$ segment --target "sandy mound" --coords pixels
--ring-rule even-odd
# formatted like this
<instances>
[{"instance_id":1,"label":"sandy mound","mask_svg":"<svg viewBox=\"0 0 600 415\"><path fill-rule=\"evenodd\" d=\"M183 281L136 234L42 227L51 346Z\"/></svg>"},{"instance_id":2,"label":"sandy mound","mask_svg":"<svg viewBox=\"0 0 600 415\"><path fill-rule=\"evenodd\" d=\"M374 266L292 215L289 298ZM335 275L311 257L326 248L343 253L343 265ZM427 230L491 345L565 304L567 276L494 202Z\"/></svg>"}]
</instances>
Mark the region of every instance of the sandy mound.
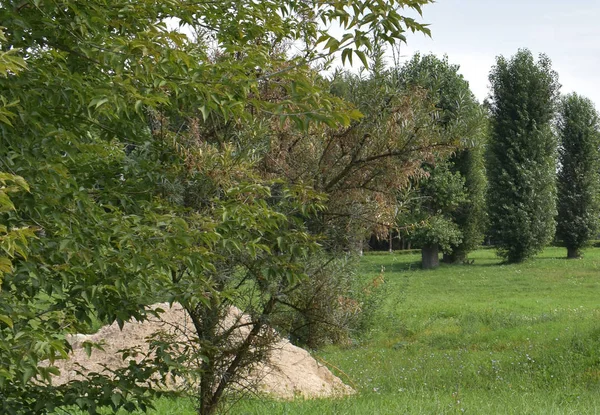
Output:
<instances>
[{"instance_id":1,"label":"sandy mound","mask_svg":"<svg viewBox=\"0 0 600 415\"><path fill-rule=\"evenodd\" d=\"M324 397L334 397L352 394L355 392L351 387L346 385L325 366L319 363L304 349L294 346L287 340L281 340L271 354L270 361L264 371L258 384L259 391L284 399L291 399L298 395L305 398Z\"/></svg>"},{"instance_id":2,"label":"sandy mound","mask_svg":"<svg viewBox=\"0 0 600 415\"><path fill-rule=\"evenodd\" d=\"M121 330L116 323L102 328L94 335L75 335L70 338L73 348L73 352L69 360L56 362L56 366L60 369L61 375L53 379L55 383L61 384L78 378L75 368L81 370L80 365L87 371L102 372L105 366L114 370L125 365L118 350L137 347L144 353L149 350L145 339L159 330L187 334L193 333L191 322L182 307L176 304L171 308L165 304L158 305L165 311L160 318L144 322L127 322ZM292 345L287 339L281 339L273 346L268 362L257 367L252 376L258 392L265 393L277 398L290 399L299 396L306 398L341 396L355 393L352 388L346 385L323 365L318 363L306 350ZM103 344L104 351L94 349L90 359L82 345L86 341ZM232 307L225 323L230 326L232 321L237 321L245 318L239 310ZM244 330L249 327L240 328L240 334L245 335Z\"/></svg>"}]
</instances>

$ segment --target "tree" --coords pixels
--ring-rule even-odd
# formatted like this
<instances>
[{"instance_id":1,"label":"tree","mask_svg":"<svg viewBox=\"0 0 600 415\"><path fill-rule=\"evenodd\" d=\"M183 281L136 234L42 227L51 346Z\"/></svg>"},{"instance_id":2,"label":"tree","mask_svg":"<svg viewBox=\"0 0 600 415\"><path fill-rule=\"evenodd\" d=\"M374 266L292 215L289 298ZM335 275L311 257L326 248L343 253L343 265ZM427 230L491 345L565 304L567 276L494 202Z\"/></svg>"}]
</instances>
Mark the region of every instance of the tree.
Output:
<instances>
[{"instance_id":1,"label":"tree","mask_svg":"<svg viewBox=\"0 0 600 415\"><path fill-rule=\"evenodd\" d=\"M292 124L270 119L266 121L272 128L262 136L268 143L256 146L270 149L262 160L261 170L266 177L282 176L292 183L311 183L314 188L327 196L326 209L309 224L314 232L326 234L325 246L332 251L342 249L358 250L362 241L372 231L385 231L393 225L396 201L396 191L408 185L411 178L423 175L421 165L423 160L432 158L436 154L446 152L454 145L451 138L442 135L434 120L433 108L423 92L418 90L398 90L393 87L393 79L388 75L376 76L372 75L344 73L336 75L331 84L332 93L341 99L338 110L344 109L359 116L344 127L337 125L313 125L307 130L299 130Z\"/></svg>"},{"instance_id":2,"label":"tree","mask_svg":"<svg viewBox=\"0 0 600 415\"><path fill-rule=\"evenodd\" d=\"M559 87L556 73L552 70L549 58L541 54L537 63L529 50L521 50L509 60L499 57L489 77L492 91L490 107L492 117L488 167L489 187L488 198L491 236L501 255L511 262L520 262L536 254L553 238L555 229L556 199L556 139L551 128Z\"/></svg>"},{"instance_id":3,"label":"tree","mask_svg":"<svg viewBox=\"0 0 600 415\"><path fill-rule=\"evenodd\" d=\"M461 239L459 243L451 245L449 251L444 253L444 262L453 263L466 261L469 253L477 248L483 241L485 228L487 223L485 198L487 186L487 181L485 170L484 145L487 137L486 133L482 131L480 136L476 138L472 145L456 152L450 159L451 170L460 174L465 180L464 188L466 195L465 202L461 203L452 214L452 220L458 227L461 233Z\"/></svg>"},{"instance_id":4,"label":"tree","mask_svg":"<svg viewBox=\"0 0 600 415\"><path fill-rule=\"evenodd\" d=\"M600 135L598 120L598 114L592 102L588 99L574 93L566 96L562 99L559 109L558 128L560 141L559 150L558 195L557 237L565 243L568 251L567 258L580 258L580 249L592 238L598 233L600 206L599 194L600 190L600 163L599 159Z\"/></svg>"},{"instance_id":5,"label":"tree","mask_svg":"<svg viewBox=\"0 0 600 415\"><path fill-rule=\"evenodd\" d=\"M47 413L71 404L94 414L102 407L146 410L168 374L192 373L198 381L199 414L215 413L226 391L265 351L259 336L278 302L306 276L305 259L319 247L304 223L322 209L321 196L308 186L288 184L278 176L266 179L256 173L257 158L250 145L262 131L261 119L265 114L303 130L317 122L346 128L359 116L343 109L341 100L326 93L314 77L312 66L339 52L345 60L364 57L374 41L401 41L405 30L428 32L426 27L398 13L403 5L418 10L429 0L377 3L362 1L345 2L232 0L215 2L99 0L87 1L0 1L0 25L7 31L2 43L2 62L11 57L11 66L3 66L0 81L0 168L2 172L0 238L11 265L4 259L0 296L0 413ZM179 302L197 327L197 341L189 347L157 337L150 354L110 375L97 374L63 385L51 385L55 360L65 358L70 348L65 335L89 330L92 321L124 323L132 318L142 321L159 312L149 306L156 301ZM218 329L219 320L230 304L239 304L243 289L251 290L255 301L248 305L250 331L233 349L223 347L227 340ZM345 31L337 38L320 27L320 22L340 24ZM277 97L264 97L260 91L269 83L278 85ZM288 42L300 50L292 56L273 46ZM15 234L22 241L5 248Z\"/></svg>"},{"instance_id":6,"label":"tree","mask_svg":"<svg viewBox=\"0 0 600 415\"><path fill-rule=\"evenodd\" d=\"M465 260L468 252L474 249L483 240L485 180L483 161L483 148L485 140L485 116L479 104L470 90L468 82L458 73L459 66L450 64L447 57L440 59L433 55L421 56L417 54L396 72L399 88L416 87L423 88L437 111L436 121L446 135L455 137L456 145L448 159L435 161L441 165L429 169L430 177L424 181L432 181L431 185L421 186L422 197L415 199L424 203L421 207L413 205L412 209L420 211L421 215L417 223L423 224L414 228L415 232L413 236L422 246L423 265L427 268L438 266L438 247L443 246L444 258L447 262L456 262ZM406 227L416 216L408 214L402 217L402 226ZM455 184L444 189L436 185L436 181ZM449 194L448 189L452 189L456 194ZM446 200L440 206L441 197ZM437 188L435 192L430 191L432 187ZM440 179L434 176L441 175Z\"/></svg>"},{"instance_id":7,"label":"tree","mask_svg":"<svg viewBox=\"0 0 600 415\"><path fill-rule=\"evenodd\" d=\"M0 224L0 287L4 275L13 271L13 260L16 256L27 257L27 238L34 237L33 228L25 226L9 229L5 224ZM0 213L15 211L15 206L10 197L11 193L20 192L29 190L28 184L22 177L4 172L0 170ZM16 74L26 68L24 60L16 54L14 49L7 51L0 51L0 77L6 77L11 73ZM18 102L8 102L4 96L0 94L0 124L11 126L16 114L13 112ZM8 325L12 324L10 317L0 313L0 320ZM0 29L0 42L6 42L4 32Z\"/></svg>"},{"instance_id":8,"label":"tree","mask_svg":"<svg viewBox=\"0 0 600 415\"><path fill-rule=\"evenodd\" d=\"M458 137L444 134L435 121L435 110L425 92L416 88L398 89L390 70L363 76L350 75L335 81L334 87L345 100L355 105L363 117L346 129L330 130L322 152L318 157L320 164L318 172L319 186L330 198L331 202L324 214L323 228L325 232L345 235L359 243L372 233L382 236L388 234L389 230L395 227L395 218L397 211L397 193L424 176L423 161L432 160L450 152L456 145Z\"/></svg>"},{"instance_id":9,"label":"tree","mask_svg":"<svg viewBox=\"0 0 600 415\"><path fill-rule=\"evenodd\" d=\"M466 196L464 185L464 178L458 173L453 173L446 162L439 161L435 166L428 166L429 176L418 183L415 192L416 196L412 199L413 203L406 206L407 212L401 216L402 226L410 228L409 234L411 239L421 246L422 258L422 268L427 269L439 267L439 250L449 252L452 246L461 244L462 236L460 229L452 219L452 215L465 200Z\"/></svg>"}]
</instances>

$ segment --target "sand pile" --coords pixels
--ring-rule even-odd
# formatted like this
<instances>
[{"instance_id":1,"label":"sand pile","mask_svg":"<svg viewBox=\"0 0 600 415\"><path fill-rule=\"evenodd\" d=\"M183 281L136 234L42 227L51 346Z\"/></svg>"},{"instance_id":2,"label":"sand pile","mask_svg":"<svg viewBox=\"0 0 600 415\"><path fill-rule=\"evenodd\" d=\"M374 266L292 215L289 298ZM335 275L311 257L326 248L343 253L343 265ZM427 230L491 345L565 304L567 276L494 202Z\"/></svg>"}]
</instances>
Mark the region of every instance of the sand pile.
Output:
<instances>
[{"instance_id":1,"label":"sand pile","mask_svg":"<svg viewBox=\"0 0 600 415\"><path fill-rule=\"evenodd\" d=\"M143 352L148 352L147 338L159 330L181 333L188 335L194 333L189 318L181 306L175 304L172 308L165 304L156 305L164 310L159 319L142 322L127 322L122 331L116 323L102 328L94 335L75 335L70 340L73 346L73 352L69 360L56 362L62 374L53 381L59 384L78 378L75 369L102 373L105 366L111 369L116 369L125 365L118 350L137 347ZM341 396L354 393L353 389L345 384L326 367L318 362L305 350L295 346L285 339L279 339L269 354L268 362L258 366L251 376L257 392L265 393L277 398L291 399L297 396L308 398ZM225 321L225 325L231 325L233 321L238 321L245 318L238 309L232 307ZM82 345L86 341L103 344L104 351L94 349L90 359ZM243 336L250 327L243 327L238 329Z\"/></svg>"}]
</instances>

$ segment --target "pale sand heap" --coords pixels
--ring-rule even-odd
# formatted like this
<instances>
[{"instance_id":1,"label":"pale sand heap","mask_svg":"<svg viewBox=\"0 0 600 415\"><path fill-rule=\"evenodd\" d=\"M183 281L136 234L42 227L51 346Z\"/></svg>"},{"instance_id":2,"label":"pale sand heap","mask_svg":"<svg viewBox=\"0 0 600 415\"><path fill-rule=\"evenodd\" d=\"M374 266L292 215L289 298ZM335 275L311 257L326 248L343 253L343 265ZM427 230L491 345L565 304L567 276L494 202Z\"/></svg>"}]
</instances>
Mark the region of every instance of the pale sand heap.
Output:
<instances>
[{"instance_id":1,"label":"pale sand heap","mask_svg":"<svg viewBox=\"0 0 600 415\"><path fill-rule=\"evenodd\" d=\"M95 335L73 335L70 340L73 346L73 352L69 360L56 362L56 366L60 369L61 375L54 378L53 383L62 384L78 377L74 369L85 371L102 373L105 366L111 369L116 369L125 365L118 350L137 347L144 353L148 352L147 338L159 330L183 333L188 336L194 333L190 319L180 305L156 304L166 312L160 314L160 318L144 322L126 322L122 331L116 323L101 328ZM280 339L274 345L268 362L257 366L251 376L256 392L267 394L279 399L337 397L356 393L353 389L331 373L327 367L319 363L305 350L295 346L285 339ZM231 327L232 322L248 320L239 309L232 307L223 325ZM90 359L81 344L86 341L103 344L104 351L94 349ZM238 329L242 335L247 334L251 328L247 326Z\"/></svg>"}]
</instances>

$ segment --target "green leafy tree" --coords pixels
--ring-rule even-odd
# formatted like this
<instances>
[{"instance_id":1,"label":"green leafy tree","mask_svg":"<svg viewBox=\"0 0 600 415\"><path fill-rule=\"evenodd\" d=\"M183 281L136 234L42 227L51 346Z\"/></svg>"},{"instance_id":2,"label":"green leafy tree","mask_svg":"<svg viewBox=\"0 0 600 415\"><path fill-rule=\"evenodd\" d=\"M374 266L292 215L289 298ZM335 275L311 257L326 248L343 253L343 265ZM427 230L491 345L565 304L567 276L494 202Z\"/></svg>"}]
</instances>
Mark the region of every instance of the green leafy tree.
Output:
<instances>
[{"instance_id":1,"label":"green leafy tree","mask_svg":"<svg viewBox=\"0 0 600 415\"><path fill-rule=\"evenodd\" d=\"M466 195L465 201L459 205L452 215L452 219L461 231L461 241L457 244L453 244L448 251L444 253L444 262L453 263L466 261L469 253L477 248L483 241L487 223L486 206L486 197L487 182L485 166L484 147L486 136L483 131L474 144L458 151L450 157L451 170L460 174L465 180L464 188Z\"/></svg>"},{"instance_id":2,"label":"green leafy tree","mask_svg":"<svg viewBox=\"0 0 600 415\"><path fill-rule=\"evenodd\" d=\"M429 178L424 180L436 181L436 174L442 175L442 182L456 175L453 188L456 193L453 203L444 203L442 209L437 202L432 205L437 207L432 209L431 201L439 197L434 194L423 195L420 199L425 205L420 209L416 206L411 207L422 212L431 212L431 219L421 218L423 225L416 226L414 238L423 246L423 263L426 268L438 266L438 250L442 246L446 262L454 262L465 260L468 253L482 242L485 215L484 204L486 183L483 159L483 148L485 141L485 116L479 104L470 90L468 83L458 72L459 66L450 64L447 57L441 59L433 55L422 56L418 54L395 72L401 88L418 87L423 89L436 110L436 121L445 135L455 138L455 145L452 153L444 163L441 159L442 167L431 169ZM412 220L411 215L402 215L400 226L410 229L410 225L406 220ZM445 191L447 201L454 197ZM420 187L426 191L430 186Z\"/></svg>"},{"instance_id":3,"label":"green leafy tree","mask_svg":"<svg viewBox=\"0 0 600 415\"><path fill-rule=\"evenodd\" d=\"M559 150L557 235L566 245L568 251L567 258L577 258L581 256L580 250L585 244L598 233L600 206L599 194L600 190L600 166L599 162L600 136L598 120L598 114L592 102L588 99L574 93L566 96L562 99L559 109L558 129L560 141Z\"/></svg>"},{"instance_id":4,"label":"green leafy tree","mask_svg":"<svg viewBox=\"0 0 600 415\"><path fill-rule=\"evenodd\" d=\"M88 1L0 0L0 25L7 29L2 44L0 90L0 155L1 187L0 235L4 256L0 303L0 412L12 414L47 413L72 404L92 414L101 409L146 410L164 387L166 375L191 374L198 383L199 414L215 413L228 389L262 356L267 346L259 337L279 301L307 275L305 260L318 247L304 222L321 210L322 197L309 188L256 174L257 155L250 145L265 129L261 122L266 115L305 131L313 122L348 127L359 115L342 109L341 100L326 93L310 68L339 52L344 60L363 59L375 42L403 41L405 30L428 32L426 27L399 12L405 6L418 10L426 1L372 3L368 1L262 1L236 0L217 2L98 0ZM196 341L184 344L156 337L150 353L135 364L128 364L112 373L91 374L63 385L51 385L56 361L67 357L70 347L65 335L89 330L93 321L124 323L133 318L142 321L160 312L149 307L158 300L181 304L196 327ZM244 309L250 314L250 331L232 350L218 323L231 304L240 304L244 291L254 301ZM339 23L344 30L337 38L321 28L320 23ZM275 46L292 42L299 52L290 56ZM265 96L262 91L268 83L279 85L277 95ZM19 231L18 244L9 245Z\"/></svg>"},{"instance_id":5,"label":"green leafy tree","mask_svg":"<svg viewBox=\"0 0 600 415\"><path fill-rule=\"evenodd\" d=\"M529 50L521 50L509 60L499 57L490 75L492 93L490 104L492 118L489 148L489 189L488 198L491 236L501 255L511 262L520 262L538 253L554 237L556 206L556 153L557 141L551 128L560 84L547 56L541 54L537 63Z\"/></svg>"},{"instance_id":6,"label":"green leafy tree","mask_svg":"<svg viewBox=\"0 0 600 415\"><path fill-rule=\"evenodd\" d=\"M452 247L460 244L462 236L460 228L454 223L452 215L466 199L466 194L464 184L464 178L458 173L450 171L448 163L440 162L433 166L426 168L430 175L419 182L412 196L404 206L405 211L399 215L401 227L407 229L411 239L421 247L422 255L422 265L425 270L439 266L439 251L449 252Z\"/></svg>"},{"instance_id":7,"label":"green leafy tree","mask_svg":"<svg viewBox=\"0 0 600 415\"><path fill-rule=\"evenodd\" d=\"M15 256L27 258L27 239L33 237L33 228L26 226L8 227L0 222L0 288L4 274L12 272L13 268L12 262ZM0 171L0 214L5 214L16 209L14 204L10 197L11 193L20 192L29 190L28 184L22 177ZM0 77L6 77L10 74L16 74L26 68L25 61L17 55L16 50L0 51ZM12 127L12 121L16 116L15 111L18 107L18 101L9 102L4 95L0 95L0 124ZM8 315L0 314L0 321L10 326L13 322ZM0 45L6 42L4 31L0 29Z\"/></svg>"}]
</instances>

